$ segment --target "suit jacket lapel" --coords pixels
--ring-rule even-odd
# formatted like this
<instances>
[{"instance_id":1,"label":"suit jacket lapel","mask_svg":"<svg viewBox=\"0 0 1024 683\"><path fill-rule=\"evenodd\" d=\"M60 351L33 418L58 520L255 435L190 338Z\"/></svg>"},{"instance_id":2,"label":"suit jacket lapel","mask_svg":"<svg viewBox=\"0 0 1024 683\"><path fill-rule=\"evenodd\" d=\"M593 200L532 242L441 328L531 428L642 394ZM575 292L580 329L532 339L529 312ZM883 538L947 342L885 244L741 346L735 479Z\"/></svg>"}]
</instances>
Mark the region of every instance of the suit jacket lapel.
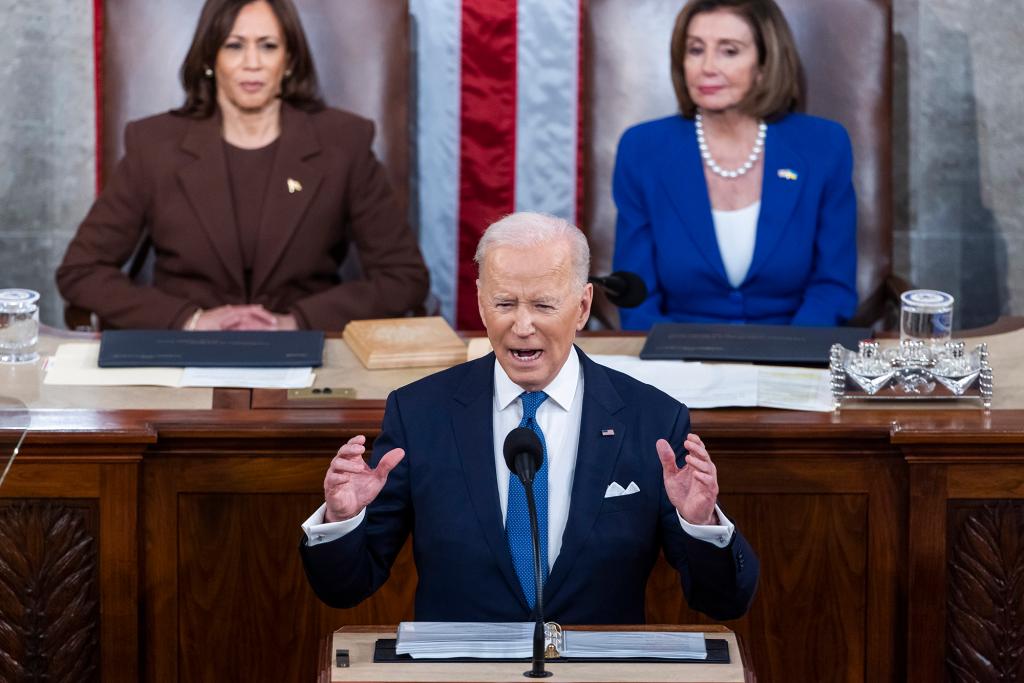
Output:
<instances>
[{"instance_id":1,"label":"suit jacket lapel","mask_svg":"<svg viewBox=\"0 0 1024 683\"><path fill-rule=\"evenodd\" d=\"M750 279L770 263L770 255L785 233L803 186L806 182L806 166L802 158L786 140L777 125L769 125L766 139L760 211L758 221L754 253L745 281Z\"/></svg>"},{"instance_id":2,"label":"suit jacket lapel","mask_svg":"<svg viewBox=\"0 0 1024 683\"><path fill-rule=\"evenodd\" d=\"M576 463L572 486L570 508L560 551L545 586L545 600L548 604L571 572L574 563L591 532L599 512L625 437L626 425L614 415L624 407L622 399L611 383L605 370L577 349L583 367L584 393ZM603 436L602 432L611 429L615 433L610 436Z\"/></svg>"},{"instance_id":3,"label":"suit jacket lapel","mask_svg":"<svg viewBox=\"0 0 1024 683\"><path fill-rule=\"evenodd\" d=\"M453 415L453 425L457 447L467 481L471 504L478 518L485 539L501 572L520 599L525 610L529 609L514 568L503 525L498 493L493 446L493 387L494 353L473 363L455 397L457 405Z\"/></svg>"},{"instance_id":4,"label":"suit jacket lapel","mask_svg":"<svg viewBox=\"0 0 1024 683\"><path fill-rule=\"evenodd\" d=\"M252 292L259 292L262 285L273 271L320 186L323 176L322 171L305 160L321 152L321 146L308 114L282 103L281 112L281 135L264 202L252 278Z\"/></svg>"},{"instance_id":5,"label":"suit jacket lapel","mask_svg":"<svg viewBox=\"0 0 1024 683\"><path fill-rule=\"evenodd\" d=\"M177 174L184 193L196 214L226 272L242 292L244 287L242 275L242 258L233 207L221 132L221 120L219 116L212 116L206 119L191 121L182 140L181 148L197 159L181 168Z\"/></svg>"},{"instance_id":6,"label":"suit jacket lapel","mask_svg":"<svg viewBox=\"0 0 1024 683\"><path fill-rule=\"evenodd\" d=\"M678 217L679 222L690 227L686 232L697 246L697 250L724 283L728 282L715 233L703 163L698 149L693 122L679 117L678 135L671 135L666 141L666 153L660 157L661 170L658 174L663 190Z\"/></svg>"}]
</instances>

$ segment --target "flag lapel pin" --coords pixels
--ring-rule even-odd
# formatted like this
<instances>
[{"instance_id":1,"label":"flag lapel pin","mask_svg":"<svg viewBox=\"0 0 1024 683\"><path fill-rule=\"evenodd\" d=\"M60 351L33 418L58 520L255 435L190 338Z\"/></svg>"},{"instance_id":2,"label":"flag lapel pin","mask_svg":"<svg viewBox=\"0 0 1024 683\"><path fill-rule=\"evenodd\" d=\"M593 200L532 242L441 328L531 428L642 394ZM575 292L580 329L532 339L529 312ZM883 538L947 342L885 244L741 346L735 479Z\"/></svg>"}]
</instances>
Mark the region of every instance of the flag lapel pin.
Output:
<instances>
[{"instance_id":1,"label":"flag lapel pin","mask_svg":"<svg viewBox=\"0 0 1024 683\"><path fill-rule=\"evenodd\" d=\"M298 180L291 178L287 178L287 188L289 193L292 194L303 191L302 184Z\"/></svg>"},{"instance_id":2,"label":"flag lapel pin","mask_svg":"<svg viewBox=\"0 0 1024 683\"><path fill-rule=\"evenodd\" d=\"M798 179L798 174L790 169L779 169L777 172L777 176L782 179L786 180L790 180L794 181Z\"/></svg>"},{"instance_id":3,"label":"flag lapel pin","mask_svg":"<svg viewBox=\"0 0 1024 683\"><path fill-rule=\"evenodd\" d=\"M615 434L614 429L602 429L601 431L601 435L607 437L614 436Z\"/></svg>"}]
</instances>

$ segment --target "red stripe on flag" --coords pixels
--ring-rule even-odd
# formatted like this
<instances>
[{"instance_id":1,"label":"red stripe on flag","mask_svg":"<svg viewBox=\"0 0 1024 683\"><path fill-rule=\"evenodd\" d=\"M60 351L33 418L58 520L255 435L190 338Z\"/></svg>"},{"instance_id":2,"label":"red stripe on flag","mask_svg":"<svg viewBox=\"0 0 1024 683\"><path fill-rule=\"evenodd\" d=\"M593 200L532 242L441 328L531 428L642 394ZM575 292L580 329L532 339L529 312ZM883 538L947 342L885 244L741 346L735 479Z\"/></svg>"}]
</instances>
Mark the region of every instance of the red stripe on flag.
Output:
<instances>
[{"instance_id":1,"label":"red stripe on flag","mask_svg":"<svg viewBox=\"0 0 1024 683\"><path fill-rule=\"evenodd\" d=\"M458 329L482 329L476 298L476 268L473 258L479 238L490 223L514 209L516 101L516 41L517 21L515 0L463 0L461 26L460 149L459 183L458 272L456 299L456 321Z\"/></svg>"},{"instance_id":2,"label":"red stripe on flag","mask_svg":"<svg viewBox=\"0 0 1024 683\"><path fill-rule=\"evenodd\" d=\"M103 182L103 173L102 169L103 157L103 0L94 0L93 6L94 16L94 41L95 135L96 148L95 155L95 166L96 186L97 194L101 190Z\"/></svg>"}]
</instances>

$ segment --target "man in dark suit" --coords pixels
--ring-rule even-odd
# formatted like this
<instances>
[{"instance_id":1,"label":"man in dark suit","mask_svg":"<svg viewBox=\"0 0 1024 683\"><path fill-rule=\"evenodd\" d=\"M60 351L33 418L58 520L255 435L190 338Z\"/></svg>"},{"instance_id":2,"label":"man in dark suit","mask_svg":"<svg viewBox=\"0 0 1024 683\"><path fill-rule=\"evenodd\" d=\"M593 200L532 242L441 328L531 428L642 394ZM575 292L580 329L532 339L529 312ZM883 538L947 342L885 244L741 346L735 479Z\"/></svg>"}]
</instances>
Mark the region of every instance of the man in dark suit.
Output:
<instances>
[{"instance_id":1,"label":"man in dark suit","mask_svg":"<svg viewBox=\"0 0 1024 683\"><path fill-rule=\"evenodd\" d=\"M689 605L717 619L739 618L748 608L757 582L759 560L717 505L717 471L699 437L689 433L688 409L664 393L590 360L572 342L589 317L593 291L587 280L590 254L584 236L568 222L539 214L513 214L490 226L477 248L479 307L494 353L400 388L389 396L382 429L369 465L363 460L365 438L357 435L339 450L325 477L325 504L305 523L301 551L308 578L318 596L333 607L352 607L381 587L410 531L418 575L416 619L448 621L522 621L530 618L534 605L531 545L521 486L510 474L501 453L506 434L518 425L534 429L544 445L545 463L535 482L541 530L545 617L565 623L642 623L646 582L660 549L678 571ZM681 468L674 449L687 451Z\"/></svg>"}]
</instances>

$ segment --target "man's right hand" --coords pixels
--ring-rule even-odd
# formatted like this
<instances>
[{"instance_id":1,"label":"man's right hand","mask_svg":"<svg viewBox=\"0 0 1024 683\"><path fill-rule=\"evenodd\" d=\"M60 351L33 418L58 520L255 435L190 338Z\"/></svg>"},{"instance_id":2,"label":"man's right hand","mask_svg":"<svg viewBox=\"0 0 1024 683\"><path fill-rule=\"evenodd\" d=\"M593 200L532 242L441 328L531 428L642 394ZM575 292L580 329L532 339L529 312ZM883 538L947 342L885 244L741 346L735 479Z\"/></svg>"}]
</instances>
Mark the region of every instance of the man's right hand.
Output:
<instances>
[{"instance_id":1,"label":"man's right hand","mask_svg":"<svg viewBox=\"0 0 1024 683\"><path fill-rule=\"evenodd\" d=\"M405 450L397 447L383 456L375 469L370 467L364 459L366 437L358 434L341 447L332 461L325 477L324 486L326 507L324 522L340 522L354 517L376 498L386 481L389 473L404 458Z\"/></svg>"}]
</instances>

